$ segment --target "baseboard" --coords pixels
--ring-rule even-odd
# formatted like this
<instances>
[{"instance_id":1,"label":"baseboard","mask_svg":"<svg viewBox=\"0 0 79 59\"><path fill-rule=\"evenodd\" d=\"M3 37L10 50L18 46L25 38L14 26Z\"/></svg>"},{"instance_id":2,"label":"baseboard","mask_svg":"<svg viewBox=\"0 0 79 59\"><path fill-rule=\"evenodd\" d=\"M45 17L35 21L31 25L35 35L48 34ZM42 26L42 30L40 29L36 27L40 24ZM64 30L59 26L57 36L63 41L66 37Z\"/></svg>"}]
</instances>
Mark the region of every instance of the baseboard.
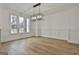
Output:
<instances>
[{"instance_id":1,"label":"baseboard","mask_svg":"<svg viewBox=\"0 0 79 59\"><path fill-rule=\"evenodd\" d=\"M75 44L79 44L79 42L75 41L68 40L67 42Z\"/></svg>"},{"instance_id":2,"label":"baseboard","mask_svg":"<svg viewBox=\"0 0 79 59\"><path fill-rule=\"evenodd\" d=\"M61 39L57 38L54 38L42 36L29 36L31 37L26 37L22 38L9 41L4 42L0 42L3 43L12 42L13 41L25 39L35 37L40 37L44 38L53 39L64 41L69 43L70 44L78 44L79 46L79 42L75 42L68 40Z\"/></svg>"},{"instance_id":3,"label":"baseboard","mask_svg":"<svg viewBox=\"0 0 79 59\"><path fill-rule=\"evenodd\" d=\"M5 43L14 41L19 40L30 38L33 36L29 36L31 37L27 37L16 39L12 40L3 42L1 42L2 44Z\"/></svg>"},{"instance_id":4,"label":"baseboard","mask_svg":"<svg viewBox=\"0 0 79 59\"><path fill-rule=\"evenodd\" d=\"M67 40L55 38L48 37L42 36L37 36L40 37L51 39L54 39L63 41L67 41Z\"/></svg>"}]
</instances>

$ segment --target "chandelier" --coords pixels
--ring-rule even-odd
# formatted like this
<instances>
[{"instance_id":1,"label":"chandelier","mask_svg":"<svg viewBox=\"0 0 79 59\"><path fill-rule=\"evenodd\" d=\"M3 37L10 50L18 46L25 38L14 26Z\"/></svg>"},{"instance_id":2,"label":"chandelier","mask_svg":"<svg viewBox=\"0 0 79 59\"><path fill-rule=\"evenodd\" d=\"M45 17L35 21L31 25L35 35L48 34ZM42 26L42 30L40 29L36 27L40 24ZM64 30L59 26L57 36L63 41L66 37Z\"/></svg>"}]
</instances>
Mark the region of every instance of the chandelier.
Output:
<instances>
[{"instance_id":1,"label":"chandelier","mask_svg":"<svg viewBox=\"0 0 79 59\"><path fill-rule=\"evenodd\" d=\"M41 3L40 3L33 5L33 14L31 18L33 20L31 21L42 20L42 14L40 12L40 7ZM35 9L38 5L39 9L39 11L36 15L34 9L34 7Z\"/></svg>"}]
</instances>

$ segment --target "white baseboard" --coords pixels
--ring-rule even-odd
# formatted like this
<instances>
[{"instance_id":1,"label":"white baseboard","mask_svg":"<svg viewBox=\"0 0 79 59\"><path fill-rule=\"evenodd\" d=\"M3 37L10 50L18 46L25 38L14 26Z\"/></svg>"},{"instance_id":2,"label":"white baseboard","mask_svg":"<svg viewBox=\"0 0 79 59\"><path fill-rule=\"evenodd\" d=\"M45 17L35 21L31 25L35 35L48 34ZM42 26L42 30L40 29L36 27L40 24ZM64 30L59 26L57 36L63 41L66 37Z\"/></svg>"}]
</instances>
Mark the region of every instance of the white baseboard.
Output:
<instances>
[{"instance_id":1,"label":"white baseboard","mask_svg":"<svg viewBox=\"0 0 79 59\"><path fill-rule=\"evenodd\" d=\"M68 41L66 42L72 43L79 44L79 42L77 41L66 40Z\"/></svg>"}]
</instances>

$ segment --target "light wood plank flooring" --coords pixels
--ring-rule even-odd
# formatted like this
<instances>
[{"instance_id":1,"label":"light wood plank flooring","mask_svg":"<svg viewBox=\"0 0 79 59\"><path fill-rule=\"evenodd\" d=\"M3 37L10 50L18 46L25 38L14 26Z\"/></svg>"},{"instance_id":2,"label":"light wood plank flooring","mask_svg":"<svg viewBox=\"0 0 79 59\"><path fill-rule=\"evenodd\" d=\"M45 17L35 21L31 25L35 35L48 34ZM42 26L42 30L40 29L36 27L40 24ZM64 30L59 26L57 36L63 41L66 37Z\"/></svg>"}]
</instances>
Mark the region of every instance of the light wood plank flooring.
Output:
<instances>
[{"instance_id":1,"label":"light wood plank flooring","mask_svg":"<svg viewBox=\"0 0 79 59\"><path fill-rule=\"evenodd\" d=\"M28 38L14 41L3 43L2 46L6 48L5 49L8 53L10 55L77 55L75 54L79 55L79 45L77 44L72 44L65 42L67 41L56 39L54 39L42 37L30 37L32 38Z\"/></svg>"}]
</instances>

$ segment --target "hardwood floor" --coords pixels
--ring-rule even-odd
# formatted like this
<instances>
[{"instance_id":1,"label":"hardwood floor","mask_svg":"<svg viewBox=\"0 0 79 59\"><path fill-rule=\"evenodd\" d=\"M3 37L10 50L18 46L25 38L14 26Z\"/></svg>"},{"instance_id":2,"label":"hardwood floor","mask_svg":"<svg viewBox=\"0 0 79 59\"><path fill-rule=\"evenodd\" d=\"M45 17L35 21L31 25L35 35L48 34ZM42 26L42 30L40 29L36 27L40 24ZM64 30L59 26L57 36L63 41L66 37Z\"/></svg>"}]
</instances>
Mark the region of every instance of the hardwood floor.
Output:
<instances>
[{"instance_id":1,"label":"hardwood floor","mask_svg":"<svg viewBox=\"0 0 79 59\"><path fill-rule=\"evenodd\" d=\"M8 53L10 55L77 55L75 54L79 55L79 45L75 44L71 44L66 42L67 41L61 40L48 38L40 37L30 37L32 38L21 39L23 40L18 40L10 42L3 43L2 46L6 48L5 49Z\"/></svg>"}]
</instances>

